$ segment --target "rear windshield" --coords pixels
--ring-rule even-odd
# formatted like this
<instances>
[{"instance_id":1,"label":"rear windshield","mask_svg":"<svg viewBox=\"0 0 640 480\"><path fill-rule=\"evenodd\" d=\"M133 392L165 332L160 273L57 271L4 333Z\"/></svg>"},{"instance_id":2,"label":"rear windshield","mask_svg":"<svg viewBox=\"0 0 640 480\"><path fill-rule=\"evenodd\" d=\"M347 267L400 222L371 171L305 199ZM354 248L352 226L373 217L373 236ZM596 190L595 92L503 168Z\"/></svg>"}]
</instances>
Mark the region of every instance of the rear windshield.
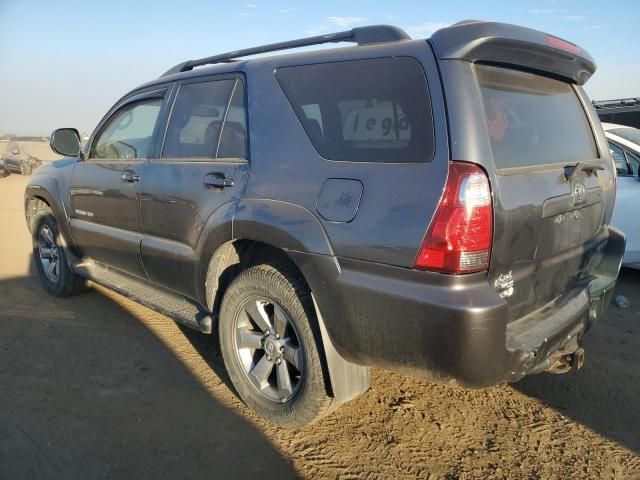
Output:
<instances>
[{"instance_id":1,"label":"rear windshield","mask_svg":"<svg viewBox=\"0 0 640 480\"><path fill-rule=\"evenodd\" d=\"M324 158L341 161L394 163L401 162L413 163L430 161L433 155L434 143L430 101L424 71L416 59L405 57L384 58L347 61L279 68L275 74L313 145Z\"/></svg>"},{"instance_id":2,"label":"rear windshield","mask_svg":"<svg viewBox=\"0 0 640 480\"><path fill-rule=\"evenodd\" d=\"M640 130L633 128L617 128L609 130L609 132L635 144L640 146Z\"/></svg>"},{"instance_id":3,"label":"rear windshield","mask_svg":"<svg viewBox=\"0 0 640 480\"><path fill-rule=\"evenodd\" d=\"M497 168L525 167L564 162L568 163L599 158L592 132L583 108L571 84L533 74L497 67L478 65L476 70L485 110L486 121Z\"/></svg>"}]
</instances>

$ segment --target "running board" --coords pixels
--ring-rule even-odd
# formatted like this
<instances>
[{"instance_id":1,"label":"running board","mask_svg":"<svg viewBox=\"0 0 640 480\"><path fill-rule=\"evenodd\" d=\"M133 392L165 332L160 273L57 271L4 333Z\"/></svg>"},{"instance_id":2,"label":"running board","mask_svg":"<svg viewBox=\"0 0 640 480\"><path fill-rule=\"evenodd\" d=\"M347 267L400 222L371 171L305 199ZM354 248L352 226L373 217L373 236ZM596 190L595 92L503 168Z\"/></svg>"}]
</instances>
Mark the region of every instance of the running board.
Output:
<instances>
[{"instance_id":1,"label":"running board","mask_svg":"<svg viewBox=\"0 0 640 480\"><path fill-rule=\"evenodd\" d=\"M194 302L180 295L151 285L139 279L89 260L83 260L74 264L72 268L79 276L112 290L176 321L181 324L206 334L211 334L212 328L212 321L211 314L205 311Z\"/></svg>"}]
</instances>

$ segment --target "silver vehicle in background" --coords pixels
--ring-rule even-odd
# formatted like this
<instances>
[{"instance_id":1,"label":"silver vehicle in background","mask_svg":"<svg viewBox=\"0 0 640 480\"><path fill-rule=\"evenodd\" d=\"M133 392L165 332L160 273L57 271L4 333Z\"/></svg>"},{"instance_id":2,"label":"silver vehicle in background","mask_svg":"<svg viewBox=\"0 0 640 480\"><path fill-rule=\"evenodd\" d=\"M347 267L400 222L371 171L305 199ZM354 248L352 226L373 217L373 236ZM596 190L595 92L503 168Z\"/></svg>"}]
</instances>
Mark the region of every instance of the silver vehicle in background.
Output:
<instances>
[{"instance_id":1,"label":"silver vehicle in background","mask_svg":"<svg viewBox=\"0 0 640 480\"><path fill-rule=\"evenodd\" d=\"M611 223L626 233L627 237L626 247L623 261L623 265L634 268L640 268L640 219L637 214L637 207L640 202L640 179L639 175L640 157L640 130L632 127L621 125L605 123L602 124L617 173L617 196Z\"/></svg>"}]
</instances>

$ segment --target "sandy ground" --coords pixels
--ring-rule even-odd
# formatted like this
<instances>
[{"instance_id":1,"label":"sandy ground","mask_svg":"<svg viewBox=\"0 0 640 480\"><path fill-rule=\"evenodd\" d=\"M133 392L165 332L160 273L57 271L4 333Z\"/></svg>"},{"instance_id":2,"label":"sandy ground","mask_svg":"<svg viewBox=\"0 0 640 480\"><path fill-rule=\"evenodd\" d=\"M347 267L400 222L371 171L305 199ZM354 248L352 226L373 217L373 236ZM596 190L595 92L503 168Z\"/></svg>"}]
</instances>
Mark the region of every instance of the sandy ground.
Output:
<instances>
[{"instance_id":1,"label":"sandy ground","mask_svg":"<svg viewBox=\"0 0 640 480\"><path fill-rule=\"evenodd\" d=\"M515 384L478 391L463 391L381 371L374 371L372 390L315 425L300 431L281 431L256 418L231 391L214 338L183 330L165 317L99 287L71 299L48 298L34 277L30 259L30 241L21 210L25 178L16 175L0 180L0 426L0 479L186 478L448 478L606 478L625 479L640 477L640 272L624 271L617 290L630 298L632 307L624 310L612 305L598 327L586 338L586 365L582 371L564 376L538 375Z\"/></svg>"}]
</instances>

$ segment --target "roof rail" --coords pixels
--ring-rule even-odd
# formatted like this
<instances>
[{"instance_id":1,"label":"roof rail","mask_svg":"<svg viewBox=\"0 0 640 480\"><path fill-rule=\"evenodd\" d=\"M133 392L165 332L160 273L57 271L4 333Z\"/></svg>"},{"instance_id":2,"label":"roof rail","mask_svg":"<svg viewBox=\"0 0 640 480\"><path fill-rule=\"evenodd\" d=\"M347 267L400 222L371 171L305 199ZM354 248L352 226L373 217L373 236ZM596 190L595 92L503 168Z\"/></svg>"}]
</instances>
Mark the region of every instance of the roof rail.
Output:
<instances>
[{"instance_id":1,"label":"roof rail","mask_svg":"<svg viewBox=\"0 0 640 480\"><path fill-rule=\"evenodd\" d=\"M640 106L640 96L635 98L628 98L607 100L595 101L597 100L592 101L593 106L597 109L615 108L633 106Z\"/></svg>"},{"instance_id":2,"label":"roof rail","mask_svg":"<svg viewBox=\"0 0 640 480\"><path fill-rule=\"evenodd\" d=\"M373 26L359 27L352 30L304 38L254 47L246 49L233 51L199 59L180 63L167 71L161 77L191 70L195 67L212 64L232 61L240 57L289 49L329 43L350 42L356 43L360 46L381 43L391 42L412 39L407 33L398 27L387 25L375 25Z\"/></svg>"}]
</instances>

